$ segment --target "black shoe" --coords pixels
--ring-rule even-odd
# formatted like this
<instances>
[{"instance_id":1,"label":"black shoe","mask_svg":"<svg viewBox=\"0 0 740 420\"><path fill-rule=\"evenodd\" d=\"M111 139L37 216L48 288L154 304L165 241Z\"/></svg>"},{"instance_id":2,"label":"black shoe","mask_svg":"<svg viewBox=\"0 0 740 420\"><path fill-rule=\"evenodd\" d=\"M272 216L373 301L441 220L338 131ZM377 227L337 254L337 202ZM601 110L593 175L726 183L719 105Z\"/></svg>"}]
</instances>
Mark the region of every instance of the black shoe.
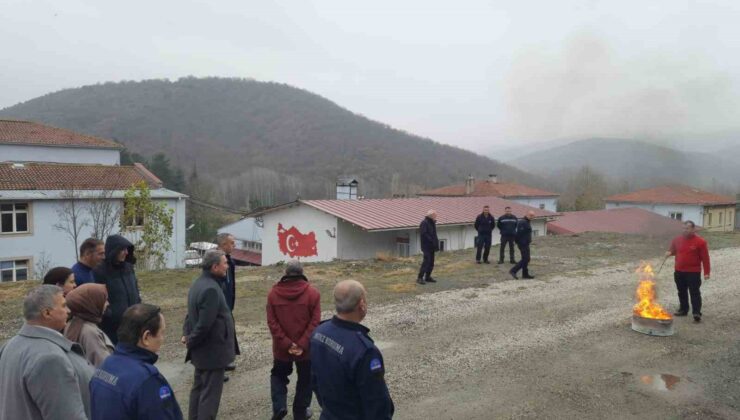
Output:
<instances>
[{"instance_id":1,"label":"black shoe","mask_svg":"<svg viewBox=\"0 0 740 420\"><path fill-rule=\"evenodd\" d=\"M481 264L481 261L476 260L476 264Z\"/></svg>"},{"instance_id":2,"label":"black shoe","mask_svg":"<svg viewBox=\"0 0 740 420\"><path fill-rule=\"evenodd\" d=\"M418 277L416 281L417 283L422 285L426 284L426 283L422 277Z\"/></svg>"},{"instance_id":3,"label":"black shoe","mask_svg":"<svg viewBox=\"0 0 740 420\"><path fill-rule=\"evenodd\" d=\"M517 280L519 279L515 272L512 270L510 270L509 273L513 278Z\"/></svg>"},{"instance_id":4,"label":"black shoe","mask_svg":"<svg viewBox=\"0 0 740 420\"><path fill-rule=\"evenodd\" d=\"M505 263L504 262L503 260L501 260L496 263L500 265Z\"/></svg>"},{"instance_id":5,"label":"black shoe","mask_svg":"<svg viewBox=\"0 0 740 420\"><path fill-rule=\"evenodd\" d=\"M527 274L529 275L523 275L522 278L525 279L533 279L536 277L532 275Z\"/></svg>"},{"instance_id":6,"label":"black shoe","mask_svg":"<svg viewBox=\"0 0 740 420\"><path fill-rule=\"evenodd\" d=\"M693 316L694 322L696 323L700 323L701 321L701 315L696 314L694 315Z\"/></svg>"},{"instance_id":7,"label":"black shoe","mask_svg":"<svg viewBox=\"0 0 740 420\"><path fill-rule=\"evenodd\" d=\"M488 261L483 261L484 264L490 264L490 262Z\"/></svg>"},{"instance_id":8,"label":"black shoe","mask_svg":"<svg viewBox=\"0 0 740 420\"><path fill-rule=\"evenodd\" d=\"M687 316L687 312L681 311L677 311L676 313L675 311L673 315L679 317Z\"/></svg>"},{"instance_id":9,"label":"black shoe","mask_svg":"<svg viewBox=\"0 0 740 420\"><path fill-rule=\"evenodd\" d=\"M430 276L431 277L426 278L426 282L429 283L436 283L437 281Z\"/></svg>"},{"instance_id":10,"label":"black shoe","mask_svg":"<svg viewBox=\"0 0 740 420\"><path fill-rule=\"evenodd\" d=\"M510 264L517 264L517 261L513 260L510 260Z\"/></svg>"},{"instance_id":11,"label":"black shoe","mask_svg":"<svg viewBox=\"0 0 740 420\"><path fill-rule=\"evenodd\" d=\"M232 361L225 369L225 371L234 371L236 368L236 364L233 362Z\"/></svg>"},{"instance_id":12,"label":"black shoe","mask_svg":"<svg viewBox=\"0 0 740 420\"><path fill-rule=\"evenodd\" d=\"M273 420L280 420L284 419L287 415L288 413L287 409L282 409L276 413L273 414L272 419Z\"/></svg>"},{"instance_id":13,"label":"black shoe","mask_svg":"<svg viewBox=\"0 0 740 420\"><path fill-rule=\"evenodd\" d=\"M229 381L231 379L227 376L224 376L223 381L225 383Z\"/></svg>"}]
</instances>

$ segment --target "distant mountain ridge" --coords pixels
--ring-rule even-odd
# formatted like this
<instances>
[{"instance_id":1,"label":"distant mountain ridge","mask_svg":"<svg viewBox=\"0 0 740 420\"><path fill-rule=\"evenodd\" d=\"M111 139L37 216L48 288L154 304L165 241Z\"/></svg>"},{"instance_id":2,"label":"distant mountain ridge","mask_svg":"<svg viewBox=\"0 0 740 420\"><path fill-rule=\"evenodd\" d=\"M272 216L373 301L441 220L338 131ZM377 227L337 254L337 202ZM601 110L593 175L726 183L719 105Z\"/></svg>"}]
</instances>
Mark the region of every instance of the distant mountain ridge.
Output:
<instances>
[{"instance_id":1,"label":"distant mountain ridge","mask_svg":"<svg viewBox=\"0 0 740 420\"><path fill-rule=\"evenodd\" d=\"M703 153L678 151L674 149L637 140L623 139L591 138L543 150L538 150L508 162L522 169L543 176L559 176L566 172L575 170L583 166L589 166L612 179L629 183L630 189L648 187L664 184L679 183L724 192L738 191L740 187L740 164L731 160L733 156L722 157Z\"/></svg>"},{"instance_id":2,"label":"distant mountain ridge","mask_svg":"<svg viewBox=\"0 0 740 420\"><path fill-rule=\"evenodd\" d=\"M241 79L187 77L176 81L156 80L99 84L55 92L0 110L0 117L32 120L120 141L131 151L147 155L162 151L187 172L197 165L198 173L216 178L225 177L234 181L223 186L226 195L237 194L272 202L286 201L300 194L302 198L324 198L333 196L334 181L338 175L353 174L359 176L361 193L369 197L384 197L394 193L461 183L469 173L480 176L495 172L502 178L541 187L547 186L543 180L515 168L459 148L445 145L395 129L353 113L318 95L288 85ZM272 190L262 188L267 183L279 185Z\"/></svg>"}]
</instances>

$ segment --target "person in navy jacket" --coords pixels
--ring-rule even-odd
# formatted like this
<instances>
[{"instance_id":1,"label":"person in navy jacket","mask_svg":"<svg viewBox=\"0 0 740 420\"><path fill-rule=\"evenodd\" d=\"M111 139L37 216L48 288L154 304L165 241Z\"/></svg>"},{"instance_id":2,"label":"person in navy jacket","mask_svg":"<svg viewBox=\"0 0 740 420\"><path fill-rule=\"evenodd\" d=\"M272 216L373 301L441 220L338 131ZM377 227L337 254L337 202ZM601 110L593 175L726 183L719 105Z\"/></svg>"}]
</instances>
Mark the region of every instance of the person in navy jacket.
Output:
<instances>
[{"instance_id":1,"label":"person in navy jacket","mask_svg":"<svg viewBox=\"0 0 740 420\"><path fill-rule=\"evenodd\" d=\"M530 260L530 245L532 241L532 234L531 221L535 217L534 212L529 211L526 216L518 221L516 230L515 239L517 245L520 251L521 256L520 260L509 272L514 279L518 279L517 274L521 269L523 279L534 279L535 277L529 273L528 267Z\"/></svg>"},{"instance_id":2,"label":"person in navy jacket","mask_svg":"<svg viewBox=\"0 0 740 420\"><path fill-rule=\"evenodd\" d=\"M337 315L321 323L314 332L311 339L310 352L312 371L312 386L317 399L322 409L320 420L342 420L346 419L367 420L384 420L391 419L394 413L394 405L384 379L385 365L382 355L368 334L370 330L360 323L367 313L366 292L362 284L353 280L345 280L337 284L334 289L334 298Z\"/></svg>"},{"instance_id":3,"label":"person in navy jacket","mask_svg":"<svg viewBox=\"0 0 740 420\"><path fill-rule=\"evenodd\" d=\"M148 304L136 304L127 309L123 315L119 332L119 341L113 354L106 358L101 367L97 369L90 383L92 420L179 420L183 418L171 386L154 365L158 359L157 352L165 339L165 320L158 307Z\"/></svg>"},{"instance_id":4,"label":"person in navy jacket","mask_svg":"<svg viewBox=\"0 0 740 420\"><path fill-rule=\"evenodd\" d=\"M487 264L489 263L488 258L492 242L492 232L496 226L494 217L490 213L490 206L485 205L481 214L477 216L474 226L478 234L476 245L476 263L481 264L481 254L483 251L483 262Z\"/></svg>"}]
</instances>

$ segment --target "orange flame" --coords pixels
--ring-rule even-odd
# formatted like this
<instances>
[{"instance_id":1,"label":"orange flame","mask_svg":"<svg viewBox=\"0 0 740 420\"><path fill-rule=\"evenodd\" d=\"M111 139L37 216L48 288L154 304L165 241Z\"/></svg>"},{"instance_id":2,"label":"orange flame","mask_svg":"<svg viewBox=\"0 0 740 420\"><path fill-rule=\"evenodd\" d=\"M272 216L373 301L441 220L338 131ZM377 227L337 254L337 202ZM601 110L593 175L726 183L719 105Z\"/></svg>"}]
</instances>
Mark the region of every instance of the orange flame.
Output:
<instances>
[{"instance_id":1,"label":"orange flame","mask_svg":"<svg viewBox=\"0 0 740 420\"><path fill-rule=\"evenodd\" d=\"M633 308L634 315L646 318L667 320L673 318L661 305L656 302L657 294L654 281L655 275L650 264L643 262L636 272L640 275L640 282L636 291L637 304Z\"/></svg>"}]
</instances>

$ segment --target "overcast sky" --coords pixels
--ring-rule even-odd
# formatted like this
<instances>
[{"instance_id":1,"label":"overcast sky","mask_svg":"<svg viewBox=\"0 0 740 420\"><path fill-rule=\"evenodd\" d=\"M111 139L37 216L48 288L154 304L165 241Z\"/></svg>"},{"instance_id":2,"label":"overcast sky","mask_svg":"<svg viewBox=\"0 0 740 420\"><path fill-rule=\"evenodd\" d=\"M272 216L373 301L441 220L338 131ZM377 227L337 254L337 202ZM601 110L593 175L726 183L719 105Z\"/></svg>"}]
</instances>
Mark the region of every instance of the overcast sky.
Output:
<instances>
[{"instance_id":1,"label":"overcast sky","mask_svg":"<svg viewBox=\"0 0 740 420\"><path fill-rule=\"evenodd\" d=\"M311 0L281 1L167 1L0 0L0 37L3 53L0 62L0 109L56 90L108 81L205 76L251 77L258 80L283 82L318 93L355 112L405 130L480 152L503 143L532 142L594 135L655 138L739 130L740 1L551 1Z\"/></svg>"}]
</instances>

